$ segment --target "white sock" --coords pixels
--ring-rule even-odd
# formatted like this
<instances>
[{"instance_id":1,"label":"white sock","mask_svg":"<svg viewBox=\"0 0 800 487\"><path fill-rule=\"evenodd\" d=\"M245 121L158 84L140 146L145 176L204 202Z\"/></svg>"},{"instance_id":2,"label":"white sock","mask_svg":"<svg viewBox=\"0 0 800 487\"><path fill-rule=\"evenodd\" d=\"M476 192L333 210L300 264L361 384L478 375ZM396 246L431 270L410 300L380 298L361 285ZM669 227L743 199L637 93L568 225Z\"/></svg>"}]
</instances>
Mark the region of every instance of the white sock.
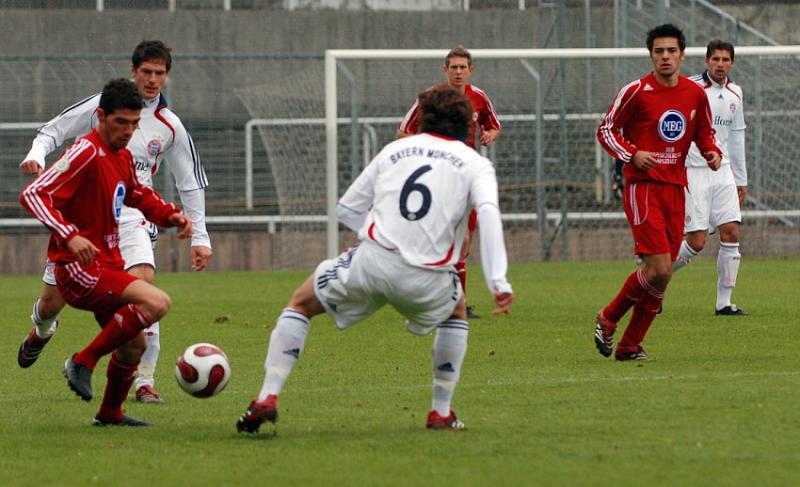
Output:
<instances>
[{"instance_id":1,"label":"white sock","mask_svg":"<svg viewBox=\"0 0 800 487\"><path fill-rule=\"evenodd\" d=\"M451 402L454 391L459 379L464 357L467 349L468 325L466 321L450 319L444 322L437 327L436 333L433 345L432 361L433 375L433 390L432 407L440 416L445 417L449 416L451 408Z\"/></svg>"},{"instance_id":2,"label":"white sock","mask_svg":"<svg viewBox=\"0 0 800 487\"><path fill-rule=\"evenodd\" d=\"M147 344L147 348L142 356L137 372L134 388L135 390L142 386L147 385L154 386L154 374L160 351L160 331L159 322L155 322L150 327L143 330Z\"/></svg>"},{"instance_id":3,"label":"white sock","mask_svg":"<svg viewBox=\"0 0 800 487\"><path fill-rule=\"evenodd\" d=\"M42 318L39 313L38 306L40 299L38 296L34 303L32 311L31 319L35 327L36 333L39 338L47 338L53 335L56 330L56 322L59 315L57 314L49 318Z\"/></svg>"},{"instance_id":4,"label":"white sock","mask_svg":"<svg viewBox=\"0 0 800 487\"><path fill-rule=\"evenodd\" d=\"M741 259L738 242L734 243L720 242L719 252L717 262L718 281L717 286L717 294L716 309L718 310L731 305L731 296L735 286Z\"/></svg>"},{"instance_id":5,"label":"white sock","mask_svg":"<svg viewBox=\"0 0 800 487\"><path fill-rule=\"evenodd\" d=\"M296 362L303 350L310 324L309 318L290 308L285 308L279 318L270 338L267 356L265 362L265 378L257 400L264 401L270 395L279 395Z\"/></svg>"},{"instance_id":6,"label":"white sock","mask_svg":"<svg viewBox=\"0 0 800 487\"><path fill-rule=\"evenodd\" d=\"M696 257L700 253L689 246L686 240L683 240L681 244L679 253L676 259L673 263L672 268L673 272L678 270L684 266L691 262L692 258Z\"/></svg>"}]
</instances>

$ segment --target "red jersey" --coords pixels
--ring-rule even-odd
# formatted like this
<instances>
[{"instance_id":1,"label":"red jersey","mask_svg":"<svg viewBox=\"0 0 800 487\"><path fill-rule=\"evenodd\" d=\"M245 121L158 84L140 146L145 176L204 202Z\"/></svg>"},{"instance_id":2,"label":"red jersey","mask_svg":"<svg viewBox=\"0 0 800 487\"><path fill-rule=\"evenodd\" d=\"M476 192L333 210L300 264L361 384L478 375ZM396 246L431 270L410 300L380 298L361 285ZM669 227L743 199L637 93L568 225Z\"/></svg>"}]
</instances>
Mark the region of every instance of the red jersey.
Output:
<instances>
[{"instance_id":1,"label":"red jersey","mask_svg":"<svg viewBox=\"0 0 800 487\"><path fill-rule=\"evenodd\" d=\"M93 131L78 140L66 150L59 160L26 187L20 195L20 201L26 210L51 230L48 257L50 261L61 264L77 261L76 257L67 247L67 242L75 236L80 235L89 240L100 250L96 260L101 267L122 270L124 264L118 247L119 243L118 225L123 204L141 210L147 219L163 227L174 226L166 220L179 210L173 205L167 203L152 189L141 185L136 177L132 156L127 147L114 153L105 145L97 132Z\"/></svg>"},{"instance_id":2,"label":"red jersey","mask_svg":"<svg viewBox=\"0 0 800 487\"><path fill-rule=\"evenodd\" d=\"M677 86L667 88L656 81L654 74L650 74L629 84L621 89L609 108L597 131L597 139L612 157L626 162L623 172L626 183L647 180L686 186L685 160L693 140L703 153L710 151L722 153L716 145L711 120L711 112L704 90L685 76L679 76ZM630 163L635 152L639 149L654 152L659 164L648 170L643 170Z\"/></svg>"},{"instance_id":3,"label":"red jersey","mask_svg":"<svg viewBox=\"0 0 800 487\"><path fill-rule=\"evenodd\" d=\"M465 87L465 95L470 100L473 110L473 117L466 143L475 150L476 147L476 136L478 124L484 130L500 129L501 125L491 102L486 93L473 85L467 84ZM412 135L418 133L420 124L419 113L419 100L416 101L400 123L399 130Z\"/></svg>"}]
</instances>

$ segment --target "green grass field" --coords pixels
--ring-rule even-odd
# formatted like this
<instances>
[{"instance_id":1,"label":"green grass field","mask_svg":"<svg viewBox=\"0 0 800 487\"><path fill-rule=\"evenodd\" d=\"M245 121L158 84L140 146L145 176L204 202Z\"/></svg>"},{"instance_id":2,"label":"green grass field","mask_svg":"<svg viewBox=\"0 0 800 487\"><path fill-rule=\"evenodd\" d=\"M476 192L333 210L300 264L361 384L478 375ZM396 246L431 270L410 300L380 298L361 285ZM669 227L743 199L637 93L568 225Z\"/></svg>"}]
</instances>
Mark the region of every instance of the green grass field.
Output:
<instances>
[{"instance_id":1,"label":"green grass field","mask_svg":"<svg viewBox=\"0 0 800 487\"><path fill-rule=\"evenodd\" d=\"M62 317L62 326L35 366L24 371L16 365L17 346L29 329L29 308L41 282L35 277L2 277L2 324L0 389L0 485L611 485L800 485L800 259L747 260L742 265L734 300L753 314L746 318L714 317L715 262L698 261L676 275L645 345L653 360L645 363L618 363L597 354L592 341L594 315L614 294L632 268L632 262L515 264L509 275L518 297L510 316L489 317L490 301L476 266L470 276L471 301L485 317L471 322L469 350L453 405L469 429L463 432L428 432L423 426L430 403L430 338L407 334L397 313L388 308L343 333L325 316L314 319L305 352L282 394L277 436L236 434L235 421L261 386L268 333L294 287L304 279L306 272L162 274L158 283L173 296L173 310L162 323L162 351L156 384L168 403L161 405L126 404L129 414L156 424L147 429L91 428L104 381L105 360L99 365L94 380L95 400L87 405L68 389L60 371L65 357L86 343L98 330L89 313L67 310ZM227 389L216 397L200 401L181 392L173 377L174 360L187 345L205 340L226 350L234 373Z\"/></svg>"}]
</instances>

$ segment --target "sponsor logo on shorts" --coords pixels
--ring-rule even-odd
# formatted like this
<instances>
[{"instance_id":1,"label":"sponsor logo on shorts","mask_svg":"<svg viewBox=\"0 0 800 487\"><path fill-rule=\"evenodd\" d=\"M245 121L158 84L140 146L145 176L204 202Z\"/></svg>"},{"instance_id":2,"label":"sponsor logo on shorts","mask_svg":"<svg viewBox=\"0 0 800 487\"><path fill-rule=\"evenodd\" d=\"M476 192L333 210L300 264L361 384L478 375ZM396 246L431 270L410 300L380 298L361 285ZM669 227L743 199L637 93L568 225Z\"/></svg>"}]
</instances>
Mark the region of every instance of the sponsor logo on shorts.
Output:
<instances>
[{"instance_id":1,"label":"sponsor logo on shorts","mask_svg":"<svg viewBox=\"0 0 800 487\"><path fill-rule=\"evenodd\" d=\"M660 137L665 141L673 143L681 139L686 132L686 121L684 115L680 112L676 110L668 110L661 115L658 124L658 132Z\"/></svg>"}]
</instances>

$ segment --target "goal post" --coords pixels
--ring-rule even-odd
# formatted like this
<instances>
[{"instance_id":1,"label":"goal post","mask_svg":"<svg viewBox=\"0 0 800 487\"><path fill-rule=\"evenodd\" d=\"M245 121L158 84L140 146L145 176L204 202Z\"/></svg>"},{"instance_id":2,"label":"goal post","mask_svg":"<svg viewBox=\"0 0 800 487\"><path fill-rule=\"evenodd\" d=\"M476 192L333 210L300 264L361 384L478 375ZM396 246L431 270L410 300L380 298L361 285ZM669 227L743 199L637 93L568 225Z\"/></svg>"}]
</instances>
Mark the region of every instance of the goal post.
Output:
<instances>
[{"instance_id":1,"label":"goal post","mask_svg":"<svg viewBox=\"0 0 800 487\"><path fill-rule=\"evenodd\" d=\"M771 181L772 187L755 187L755 195L760 190L769 195L777 206L766 204L754 197L749 215L766 218L775 218L775 211L785 216L783 224L795 225L800 188L797 182L797 170L775 159L795 159L790 152L781 157L765 138L772 134L770 120L777 127L800 117L800 103L789 93L784 93L780 102L766 98L779 92L788 79L793 79L800 65L800 46L736 46L737 66L732 74L734 79L743 79L748 120L753 129L748 128L748 161L752 169L778 171L777 178ZM339 104L337 82L339 63L404 60L444 60L448 49L416 50L390 50L378 49L356 50L332 49L325 52L324 77L326 160L326 247L329 258L340 252L339 226L336 216L336 207L340 191L338 178L339 164ZM492 61L511 60L558 63L550 67L548 76L554 78L567 62L582 61L604 65L603 87L616 93L624 84L647 73L648 51L644 48L576 48L572 49L470 49L474 61ZM543 202L539 200L536 210L524 215L503 214L506 220L550 220L563 240L561 258L571 249L567 233L570 220L581 219L608 220L608 208L598 208L592 211L570 211L564 204L558 210L546 209ZM567 113L566 109L540 111L529 115L537 127L535 131L550 136L547 130L541 128L548 115L566 124L569 119L599 120L612 99L609 95L600 109L596 106L591 113ZM695 58L694 66L701 66L706 47L687 47L686 58ZM793 130L783 127L780 134L789 140L781 147L800 142ZM526 149L532 154L541 149L541 136L534 133L529 139L534 142ZM635 68L613 69L623 60L645 61ZM787 72L786 77L779 81L765 77L765 73ZM541 175L543 162L540 154L530 159L536 162L536 173ZM556 236L539 233L542 242L555 240ZM542 200L542 181L537 181L537 199ZM689 75L700 69L683 67L683 73ZM616 218L621 218L621 204L615 212ZM593 133L583 133L582 137L593 139ZM504 107L495 105L502 117ZM420 90L426 86L424 82L417 81ZM598 82L590 80L588 90ZM540 86L544 81L532 76ZM781 184L789 179L794 179L794 183ZM756 185L766 183L760 177ZM743 57L753 62L742 62Z\"/></svg>"}]
</instances>

